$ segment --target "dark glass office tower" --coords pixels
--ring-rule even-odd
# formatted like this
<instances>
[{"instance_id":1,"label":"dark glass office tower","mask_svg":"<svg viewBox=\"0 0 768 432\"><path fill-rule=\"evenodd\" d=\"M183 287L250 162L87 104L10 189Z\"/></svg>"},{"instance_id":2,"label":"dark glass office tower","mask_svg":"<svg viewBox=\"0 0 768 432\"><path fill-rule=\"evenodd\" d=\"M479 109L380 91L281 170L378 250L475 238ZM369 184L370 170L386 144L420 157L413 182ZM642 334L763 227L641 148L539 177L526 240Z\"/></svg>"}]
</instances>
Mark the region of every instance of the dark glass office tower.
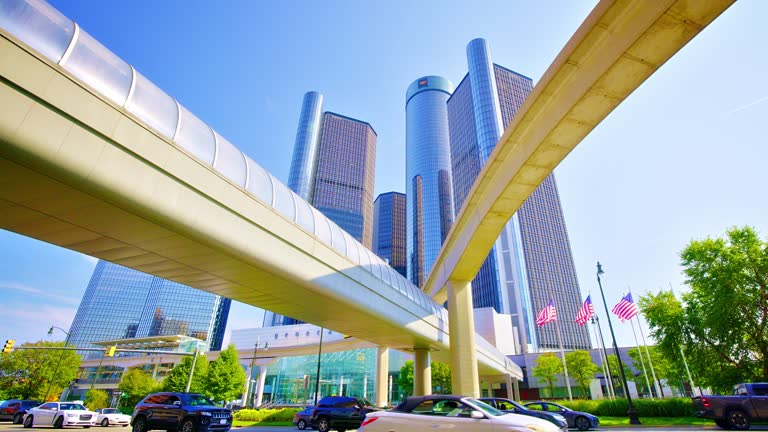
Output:
<instances>
[{"instance_id":1,"label":"dark glass office tower","mask_svg":"<svg viewBox=\"0 0 768 432\"><path fill-rule=\"evenodd\" d=\"M210 350L220 350L232 300L105 261L99 261L83 297L70 329L70 342L79 347L95 347L90 342L118 339L170 335L183 335L197 338L208 342ZM85 358L102 355L98 352L86 352Z\"/></svg>"},{"instance_id":2,"label":"dark glass office tower","mask_svg":"<svg viewBox=\"0 0 768 432\"><path fill-rule=\"evenodd\" d=\"M406 252L408 279L417 286L422 287L432 267L444 240L452 226L454 209L451 182L451 160L447 110L446 102L453 91L453 84L447 79L437 76L426 76L416 80L408 87L406 95Z\"/></svg>"},{"instance_id":3,"label":"dark glass office tower","mask_svg":"<svg viewBox=\"0 0 768 432\"><path fill-rule=\"evenodd\" d=\"M396 192L382 193L375 199L374 207L373 251L380 257L388 261L389 265L399 272L402 276L407 277L406 258L406 199L405 194Z\"/></svg>"},{"instance_id":4,"label":"dark glass office tower","mask_svg":"<svg viewBox=\"0 0 768 432\"><path fill-rule=\"evenodd\" d=\"M518 328L519 344L524 350L559 348L554 326L536 327L534 315L554 297L560 317L573 317L581 304L580 292L553 173L541 185L506 226L472 284L474 307L493 307L499 312L512 315L513 325ZM467 46L468 72L447 103L450 132L453 189L456 212L460 210L482 166L489 157L502 133L532 90L532 80L492 62L488 45L484 39L475 39ZM586 329L576 326L572 320L563 318L560 322L564 347L570 349L588 349L592 346Z\"/></svg>"},{"instance_id":5,"label":"dark glass office tower","mask_svg":"<svg viewBox=\"0 0 768 432\"><path fill-rule=\"evenodd\" d=\"M288 185L294 192L303 198L367 248L372 249L373 223L373 198L377 134L369 123L331 112L323 112L323 96L316 92L307 92L303 100L290 171ZM267 311L264 320L264 326L298 324L297 320Z\"/></svg>"}]
</instances>

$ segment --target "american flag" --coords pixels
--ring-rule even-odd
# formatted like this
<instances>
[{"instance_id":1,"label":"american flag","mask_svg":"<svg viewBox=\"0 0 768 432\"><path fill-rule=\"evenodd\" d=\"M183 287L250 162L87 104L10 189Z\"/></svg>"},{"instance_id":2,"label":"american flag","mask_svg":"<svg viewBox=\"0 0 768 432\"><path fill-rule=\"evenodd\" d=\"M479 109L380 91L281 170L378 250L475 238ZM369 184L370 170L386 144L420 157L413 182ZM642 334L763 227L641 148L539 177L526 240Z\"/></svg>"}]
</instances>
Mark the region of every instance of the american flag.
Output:
<instances>
[{"instance_id":1,"label":"american flag","mask_svg":"<svg viewBox=\"0 0 768 432\"><path fill-rule=\"evenodd\" d=\"M540 326L552 321L556 321L557 317L556 310L553 299L551 299L548 305L537 315L536 322L537 325Z\"/></svg>"},{"instance_id":2,"label":"american flag","mask_svg":"<svg viewBox=\"0 0 768 432\"><path fill-rule=\"evenodd\" d=\"M613 307L612 312L620 318L623 321L629 320L635 316L639 313L639 308L634 302L630 292L626 295Z\"/></svg>"},{"instance_id":3,"label":"american flag","mask_svg":"<svg viewBox=\"0 0 768 432\"><path fill-rule=\"evenodd\" d=\"M593 305L591 301L591 295L588 295L582 307L578 312L576 316L575 322L581 326L585 324L595 314Z\"/></svg>"}]
</instances>

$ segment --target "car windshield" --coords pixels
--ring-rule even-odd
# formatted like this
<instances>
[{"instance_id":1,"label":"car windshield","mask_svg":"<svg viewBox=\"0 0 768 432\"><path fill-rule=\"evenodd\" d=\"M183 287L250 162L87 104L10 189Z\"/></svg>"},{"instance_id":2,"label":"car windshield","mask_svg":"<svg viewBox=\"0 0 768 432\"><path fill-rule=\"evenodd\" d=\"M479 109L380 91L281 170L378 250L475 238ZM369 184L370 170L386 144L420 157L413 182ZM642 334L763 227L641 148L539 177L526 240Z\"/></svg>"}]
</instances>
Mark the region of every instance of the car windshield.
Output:
<instances>
[{"instance_id":1,"label":"car windshield","mask_svg":"<svg viewBox=\"0 0 768 432\"><path fill-rule=\"evenodd\" d=\"M215 404L210 400L202 395L196 394L186 396L188 406L189 405L194 406L212 406Z\"/></svg>"},{"instance_id":2,"label":"car windshield","mask_svg":"<svg viewBox=\"0 0 768 432\"><path fill-rule=\"evenodd\" d=\"M475 399L469 398L464 399L469 402L486 413L493 416L499 416L507 414L481 401Z\"/></svg>"},{"instance_id":3,"label":"car windshield","mask_svg":"<svg viewBox=\"0 0 768 432\"><path fill-rule=\"evenodd\" d=\"M118 414L121 412L117 409L103 409L102 413L107 414Z\"/></svg>"},{"instance_id":4,"label":"car windshield","mask_svg":"<svg viewBox=\"0 0 768 432\"><path fill-rule=\"evenodd\" d=\"M60 410L86 410L86 409L83 405L71 403L62 403L60 406Z\"/></svg>"}]
</instances>

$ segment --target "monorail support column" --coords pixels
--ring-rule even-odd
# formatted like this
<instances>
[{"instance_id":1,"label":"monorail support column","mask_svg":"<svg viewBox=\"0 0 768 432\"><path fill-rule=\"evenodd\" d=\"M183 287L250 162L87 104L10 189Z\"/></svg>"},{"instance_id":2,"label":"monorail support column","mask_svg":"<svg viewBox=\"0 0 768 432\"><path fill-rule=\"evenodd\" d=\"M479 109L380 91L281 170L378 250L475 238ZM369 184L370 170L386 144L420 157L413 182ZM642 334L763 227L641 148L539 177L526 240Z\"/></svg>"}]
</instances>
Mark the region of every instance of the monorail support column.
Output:
<instances>
[{"instance_id":1,"label":"monorail support column","mask_svg":"<svg viewBox=\"0 0 768 432\"><path fill-rule=\"evenodd\" d=\"M470 396L476 398L480 396L475 335L471 281L449 281L447 286L450 340L452 379L452 390L454 394Z\"/></svg>"},{"instance_id":2,"label":"monorail support column","mask_svg":"<svg viewBox=\"0 0 768 432\"><path fill-rule=\"evenodd\" d=\"M258 382L256 389L256 394L255 399L254 408L259 408L262 404L263 394L265 387L265 382L267 374L267 365L261 365L259 369L260 369L259 377Z\"/></svg>"},{"instance_id":3,"label":"monorail support column","mask_svg":"<svg viewBox=\"0 0 768 432\"><path fill-rule=\"evenodd\" d=\"M384 407L388 405L388 387L389 365L389 347L378 346L377 351L377 359L375 381L375 403L377 407Z\"/></svg>"},{"instance_id":4,"label":"monorail support column","mask_svg":"<svg viewBox=\"0 0 768 432\"><path fill-rule=\"evenodd\" d=\"M419 396L428 395L432 393L430 357L429 349L423 348L416 348L414 354L414 374L413 378L414 382L414 396Z\"/></svg>"}]
</instances>

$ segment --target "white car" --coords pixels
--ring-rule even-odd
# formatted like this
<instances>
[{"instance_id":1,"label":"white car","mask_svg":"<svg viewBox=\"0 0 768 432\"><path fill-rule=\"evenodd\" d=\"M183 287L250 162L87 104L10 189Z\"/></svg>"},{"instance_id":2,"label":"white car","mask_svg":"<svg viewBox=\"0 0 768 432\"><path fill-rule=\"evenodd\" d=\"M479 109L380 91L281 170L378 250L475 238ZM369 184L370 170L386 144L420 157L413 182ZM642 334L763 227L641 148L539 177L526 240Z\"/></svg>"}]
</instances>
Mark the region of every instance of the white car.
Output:
<instances>
[{"instance_id":1,"label":"white car","mask_svg":"<svg viewBox=\"0 0 768 432\"><path fill-rule=\"evenodd\" d=\"M394 409L387 411L376 411L367 414L358 432L387 432L395 430L399 432L419 432L428 430L443 429L472 432L497 432L504 431L527 432L552 432L567 431L567 429L560 429L550 422L534 417L511 413L505 413L473 398L448 395L411 396Z\"/></svg>"},{"instance_id":2,"label":"white car","mask_svg":"<svg viewBox=\"0 0 768 432\"><path fill-rule=\"evenodd\" d=\"M119 409L113 408L103 408L96 410L97 416L96 423L104 427L112 425L120 425L124 427L128 426L132 416L121 413Z\"/></svg>"},{"instance_id":3,"label":"white car","mask_svg":"<svg viewBox=\"0 0 768 432\"><path fill-rule=\"evenodd\" d=\"M67 402L49 402L34 408L30 409L24 417L23 425L26 429L35 426L52 426L56 428L60 428L64 426L80 426L88 428L96 424L97 413L86 409L81 403Z\"/></svg>"}]
</instances>

